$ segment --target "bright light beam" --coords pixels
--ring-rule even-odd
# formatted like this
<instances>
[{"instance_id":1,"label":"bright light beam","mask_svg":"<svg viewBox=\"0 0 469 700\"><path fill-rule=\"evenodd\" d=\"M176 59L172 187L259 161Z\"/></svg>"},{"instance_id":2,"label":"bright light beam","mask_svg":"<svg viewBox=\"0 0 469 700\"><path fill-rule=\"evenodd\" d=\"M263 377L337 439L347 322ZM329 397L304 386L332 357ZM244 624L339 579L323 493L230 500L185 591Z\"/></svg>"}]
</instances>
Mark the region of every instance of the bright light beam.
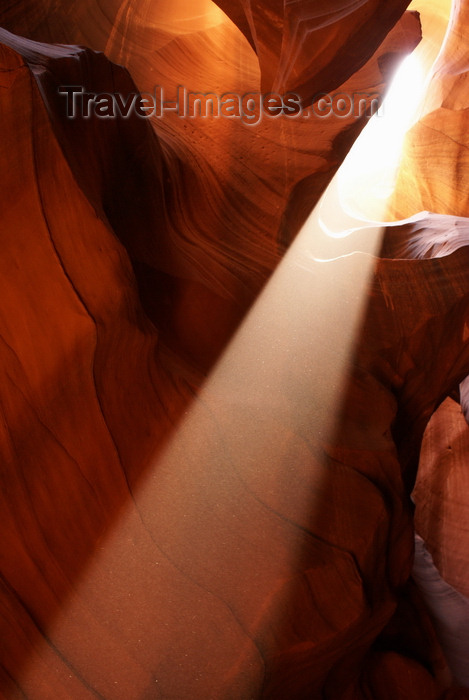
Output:
<instances>
[{"instance_id":1,"label":"bright light beam","mask_svg":"<svg viewBox=\"0 0 469 700\"><path fill-rule=\"evenodd\" d=\"M412 53L403 60L395 74L383 103L377 114L372 117L357 139L338 172L338 185L341 207L345 212L362 219L381 220L386 210L386 203L393 191L401 157L405 134L418 117L418 111L425 89L425 74L417 53Z\"/></svg>"},{"instance_id":2,"label":"bright light beam","mask_svg":"<svg viewBox=\"0 0 469 700\"><path fill-rule=\"evenodd\" d=\"M272 644L276 621L283 615L294 585L305 575L299 562L323 496L327 470L321 458L322 450L334 431L350 360L363 315L375 253L381 242L381 224L352 213L345 183L358 179L354 168L362 167L361 183L377 152L369 146L347 161L287 253L170 442L139 487L138 493L92 562L69 605L50 633L51 641L64 652L72 667L88 679L99 694L114 699L144 697L209 697L226 697L231 676L236 676L239 696L248 698L265 669L259 649ZM340 546L327 550L328 566L347 573L350 560ZM319 591L327 589L331 572L317 562L314 575ZM350 614L356 614L353 577L345 573ZM84 620L91 616L93 632L83 645L69 643L83 634ZM389 143L392 135L381 130L382 116L364 130L380 129L380 143ZM363 549L372 551L373 530L363 529ZM352 622L345 616L337 620L337 633ZM398 141L394 134L391 152L395 157Z\"/></svg>"}]
</instances>

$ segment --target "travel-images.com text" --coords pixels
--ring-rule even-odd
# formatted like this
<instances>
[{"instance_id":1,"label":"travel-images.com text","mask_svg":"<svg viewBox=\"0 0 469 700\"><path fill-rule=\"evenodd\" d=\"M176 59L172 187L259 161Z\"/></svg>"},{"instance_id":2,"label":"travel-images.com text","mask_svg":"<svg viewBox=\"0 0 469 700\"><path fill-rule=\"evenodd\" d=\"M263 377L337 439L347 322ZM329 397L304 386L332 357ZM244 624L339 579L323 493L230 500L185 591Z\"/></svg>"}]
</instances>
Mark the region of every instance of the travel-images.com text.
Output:
<instances>
[{"instance_id":1,"label":"travel-images.com text","mask_svg":"<svg viewBox=\"0 0 469 700\"><path fill-rule=\"evenodd\" d=\"M164 88L156 86L152 93L132 93L125 95L118 93L98 93L86 92L83 86L61 86L57 92L65 98L66 116L71 119L96 117L101 119L126 118L135 115L141 118L161 118L170 112L181 118L191 118L200 117L240 119L245 125L257 125L264 116L274 118L282 115L291 118L308 118L315 117L323 119L328 117L351 118L369 117L376 113L381 105L381 96L377 93L321 93L315 96L306 108L297 94L289 93L282 95L275 93L264 94L251 92L240 95L233 93L218 95L211 93L192 92L181 86L177 90L177 94L175 100L165 100Z\"/></svg>"}]
</instances>

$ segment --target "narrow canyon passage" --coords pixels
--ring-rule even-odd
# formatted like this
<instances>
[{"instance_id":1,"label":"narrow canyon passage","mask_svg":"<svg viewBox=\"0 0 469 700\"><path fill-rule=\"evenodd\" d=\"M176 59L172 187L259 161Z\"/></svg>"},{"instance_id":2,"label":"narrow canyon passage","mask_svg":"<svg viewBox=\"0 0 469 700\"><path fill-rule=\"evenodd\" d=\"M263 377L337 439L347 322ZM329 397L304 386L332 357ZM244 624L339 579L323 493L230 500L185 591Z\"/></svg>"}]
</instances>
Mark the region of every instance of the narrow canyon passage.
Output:
<instances>
[{"instance_id":1,"label":"narrow canyon passage","mask_svg":"<svg viewBox=\"0 0 469 700\"><path fill-rule=\"evenodd\" d=\"M0 285L1 418L0 697L33 700L462 700L469 697L469 523L467 393L469 361L468 45L469 3L446 0L335 0L330 3L235 0L23 0L0 7Z\"/></svg>"}]
</instances>

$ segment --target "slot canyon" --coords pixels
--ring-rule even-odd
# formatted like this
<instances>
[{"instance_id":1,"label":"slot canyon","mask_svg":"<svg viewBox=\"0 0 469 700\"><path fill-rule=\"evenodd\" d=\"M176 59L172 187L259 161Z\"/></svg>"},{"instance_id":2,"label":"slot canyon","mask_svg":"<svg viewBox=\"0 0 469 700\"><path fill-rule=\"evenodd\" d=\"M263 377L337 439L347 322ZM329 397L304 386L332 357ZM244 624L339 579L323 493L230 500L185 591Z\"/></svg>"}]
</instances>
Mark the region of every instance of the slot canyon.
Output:
<instances>
[{"instance_id":1,"label":"slot canyon","mask_svg":"<svg viewBox=\"0 0 469 700\"><path fill-rule=\"evenodd\" d=\"M13 700L469 700L469 0L251 0L2 0L0 7L0 346L1 362L0 411L0 698Z\"/></svg>"}]
</instances>

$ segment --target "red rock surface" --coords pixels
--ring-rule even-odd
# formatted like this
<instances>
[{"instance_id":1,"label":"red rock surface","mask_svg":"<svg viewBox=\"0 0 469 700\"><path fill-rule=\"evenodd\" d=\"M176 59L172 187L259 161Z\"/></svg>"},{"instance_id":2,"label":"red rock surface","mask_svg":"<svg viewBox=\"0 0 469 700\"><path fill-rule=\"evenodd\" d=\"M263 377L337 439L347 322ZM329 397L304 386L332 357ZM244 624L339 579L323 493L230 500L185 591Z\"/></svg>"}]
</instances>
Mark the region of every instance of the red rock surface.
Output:
<instances>
[{"instance_id":1,"label":"red rock surface","mask_svg":"<svg viewBox=\"0 0 469 700\"><path fill-rule=\"evenodd\" d=\"M292 90L306 99L337 88L367 61L370 51L377 48L408 6L407 0L388 2L384 0L351 3L344 0L337 0L328 4L307 0L300 3L287 3L277 0L267 3L260 3L249 0L217 0L217 3L238 26L256 51L260 64L262 89L266 91L273 90L282 94Z\"/></svg>"},{"instance_id":2,"label":"red rock surface","mask_svg":"<svg viewBox=\"0 0 469 700\"><path fill-rule=\"evenodd\" d=\"M434 238L455 226L451 217L422 216L420 223L386 230L380 260L365 252L321 262L308 253L297 260L293 249L219 363L215 362L342 160L366 119L264 119L256 126L217 118L186 120L169 113L162 120L67 120L57 86L77 83L94 92L151 91L156 83L171 96L179 83L198 91L300 90L304 98L317 90L383 90L393 61L419 41L417 16L408 15L390 32L406 6L403 2L337 4L332 24L313 16L314 3L230 3L231 22L211 3L25 3L0 9L0 171L1 278L2 420L1 654L0 690L4 698L140 700L307 699L325 697L335 700L463 700L469 691L447 687L447 669L430 619L410 578L413 553L412 491L422 436L430 416L469 373L467 245L456 245L442 256L404 254L412 237ZM356 341L346 337L352 311L364 307ZM371 278L364 303L358 293L365 269ZM294 61L290 54L298 36L304 37ZM88 49L48 42L84 43Z\"/></svg>"},{"instance_id":3,"label":"red rock surface","mask_svg":"<svg viewBox=\"0 0 469 700\"><path fill-rule=\"evenodd\" d=\"M453 7L448 35L432 71L432 76L423 106L422 116L407 135L407 142L393 203L393 214L399 217L422 208L446 216L433 216L433 231L415 231L398 252L406 257L422 257L444 256L467 244L467 218L468 214L467 191L467 91L465 87L467 75L467 59L463 40L468 13L466 3L456 3ZM467 378L439 407L429 422L422 445L418 477L413 497L416 503L416 528L423 537L444 580L467 597L469 590L469 560L468 556L469 500L467 489L467 450L469 435L467 423Z\"/></svg>"}]
</instances>

